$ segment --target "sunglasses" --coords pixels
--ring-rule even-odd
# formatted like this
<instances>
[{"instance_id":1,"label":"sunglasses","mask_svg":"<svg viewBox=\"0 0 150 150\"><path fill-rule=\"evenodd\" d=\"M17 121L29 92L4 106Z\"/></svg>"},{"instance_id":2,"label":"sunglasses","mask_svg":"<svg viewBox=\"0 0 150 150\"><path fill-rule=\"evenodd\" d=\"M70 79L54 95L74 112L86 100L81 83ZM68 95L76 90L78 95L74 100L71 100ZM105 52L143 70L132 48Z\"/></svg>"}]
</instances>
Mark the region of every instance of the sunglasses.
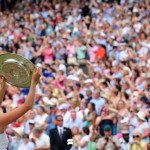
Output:
<instances>
[{"instance_id":1,"label":"sunglasses","mask_svg":"<svg viewBox=\"0 0 150 150\"><path fill-rule=\"evenodd\" d=\"M133 135L133 138L139 138L141 136L137 135Z\"/></svg>"},{"instance_id":2,"label":"sunglasses","mask_svg":"<svg viewBox=\"0 0 150 150\"><path fill-rule=\"evenodd\" d=\"M64 120L57 120L58 122L62 122Z\"/></svg>"}]
</instances>

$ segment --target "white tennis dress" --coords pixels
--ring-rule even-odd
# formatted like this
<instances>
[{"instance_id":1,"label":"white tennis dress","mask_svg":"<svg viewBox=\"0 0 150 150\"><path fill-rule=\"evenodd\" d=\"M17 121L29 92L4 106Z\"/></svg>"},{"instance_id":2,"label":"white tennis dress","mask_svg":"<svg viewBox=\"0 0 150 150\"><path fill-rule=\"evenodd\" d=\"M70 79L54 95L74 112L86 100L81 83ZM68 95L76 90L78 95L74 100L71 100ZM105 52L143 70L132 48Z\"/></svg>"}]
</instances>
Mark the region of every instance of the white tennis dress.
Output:
<instances>
[{"instance_id":1,"label":"white tennis dress","mask_svg":"<svg viewBox=\"0 0 150 150\"><path fill-rule=\"evenodd\" d=\"M0 133L0 150L7 150L9 141L7 135L4 133Z\"/></svg>"}]
</instances>

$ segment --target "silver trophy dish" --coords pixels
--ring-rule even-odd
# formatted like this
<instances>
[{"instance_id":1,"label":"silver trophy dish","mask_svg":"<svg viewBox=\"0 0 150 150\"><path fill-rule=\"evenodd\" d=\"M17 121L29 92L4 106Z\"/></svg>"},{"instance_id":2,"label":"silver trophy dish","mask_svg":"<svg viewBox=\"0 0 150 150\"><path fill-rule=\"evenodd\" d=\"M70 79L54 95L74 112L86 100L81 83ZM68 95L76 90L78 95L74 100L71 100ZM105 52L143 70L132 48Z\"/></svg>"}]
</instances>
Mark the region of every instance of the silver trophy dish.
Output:
<instances>
[{"instance_id":1,"label":"silver trophy dish","mask_svg":"<svg viewBox=\"0 0 150 150\"><path fill-rule=\"evenodd\" d=\"M2 77L3 75L6 80L6 82L14 86L21 88L26 88L30 87L31 82L32 74L35 68L35 65L33 63L22 56L17 54L10 53L0 54L0 74Z\"/></svg>"}]
</instances>

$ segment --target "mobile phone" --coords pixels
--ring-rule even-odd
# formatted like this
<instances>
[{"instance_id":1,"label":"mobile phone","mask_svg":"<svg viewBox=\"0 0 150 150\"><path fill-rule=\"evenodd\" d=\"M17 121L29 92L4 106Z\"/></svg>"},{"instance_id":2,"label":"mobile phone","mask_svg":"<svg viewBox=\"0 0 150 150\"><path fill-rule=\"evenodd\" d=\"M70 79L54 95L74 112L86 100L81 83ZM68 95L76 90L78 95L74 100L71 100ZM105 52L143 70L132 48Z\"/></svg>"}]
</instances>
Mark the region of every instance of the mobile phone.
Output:
<instances>
[{"instance_id":1,"label":"mobile phone","mask_svg":"<svg viewBox=\"0 0 150 150\"><path fill-rule=\"evenodd\" d=\"M109 139L108 136L107 138L106 136L105 139L108 143Z\"/></svg>"}]
</instances>

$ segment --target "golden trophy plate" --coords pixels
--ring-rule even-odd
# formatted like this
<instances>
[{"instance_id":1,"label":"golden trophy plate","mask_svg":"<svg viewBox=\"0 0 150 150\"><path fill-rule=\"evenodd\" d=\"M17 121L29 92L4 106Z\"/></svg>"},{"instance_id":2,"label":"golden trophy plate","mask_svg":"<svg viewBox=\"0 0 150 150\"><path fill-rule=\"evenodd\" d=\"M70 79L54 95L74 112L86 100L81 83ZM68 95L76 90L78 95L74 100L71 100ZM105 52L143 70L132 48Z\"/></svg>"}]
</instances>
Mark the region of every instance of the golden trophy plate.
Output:
<instances>
[{"instance_id":1,"label":"golden trophy plate","mask_svg":"<svg viewBox=\"0 0 150 150\"><path fill-rule=\"evenodd\" d=\"M21 88L26 88L30 87L31 82L32 74L35 68L35 67L33 63L22 56L17 54L11 53L0 54L0 75L4 76L6 80L6 82L14 86Z\"/></svg>"}]
</instances>

